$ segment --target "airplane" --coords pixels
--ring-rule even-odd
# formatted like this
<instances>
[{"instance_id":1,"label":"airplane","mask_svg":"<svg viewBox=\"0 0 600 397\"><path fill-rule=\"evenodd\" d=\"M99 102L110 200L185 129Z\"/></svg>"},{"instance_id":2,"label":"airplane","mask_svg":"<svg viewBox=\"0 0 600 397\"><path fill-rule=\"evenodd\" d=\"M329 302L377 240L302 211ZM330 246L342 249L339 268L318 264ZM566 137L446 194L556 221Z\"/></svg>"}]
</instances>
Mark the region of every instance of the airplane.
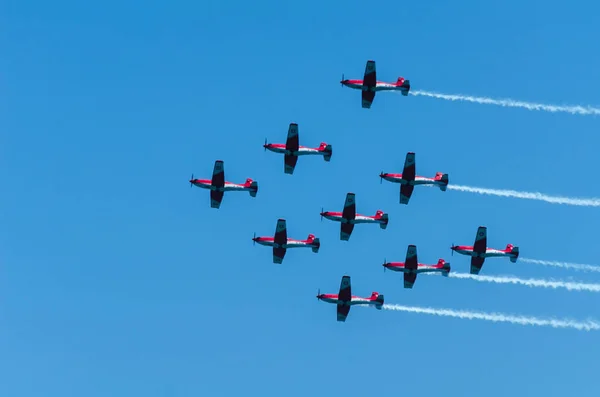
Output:
<instances>
[{"instance_id":1,"label":"airplane","mask_svg":"<svg viewBox=\"0 0 600 397\"><path fill-rule=\"evenodd\" d=\"M401 91L402 95L407 96L410 89L410 81L399 76L396 83L389 83L376 80L376 63L372 60L368 60L366 66L363 80L359 80L345 79L343 75L342 76L341 85L356 89L362 90L362 108L370 108L374 99L375 95L377 91Z\"/></svg>"},{"instance_id":2,"label":"airplane","mask_svg":"<svg viewBox=\"0 0 600 397\"><path fill-rule=\"evenodd\" d=\"M307 240L298 240L287 238L287 227L285 219L278 219L276 226L276 229L274 237L256 237L256 233L252 240L260 245L273 247L273 263L278 264L282 263L288 249L293 248L311 248L314 253L318 253L320 246L320 239L315 237L313 234L309 234Z\"/></svg>"},{"instance_id":3,"label":"airplane","mask_svg":"<svg viewBox=\"0 0 600 397\"><path fill-rule=\"evenodd\" d=\"M322 155L326 162L330 161L332 154L332 146L323 141L318 148L310 148L299 145L298 123L290 123L289 125L286 144L279 144L267 143L266 138L265 141L264 148L276 153L284 153L284 172L287 174L293 174L299 155Z\"/></svg>"},{"instance_id":4,"label":"airplane","mask_svg":"<svg viewBox=\"0 0 600 397\"><path fill-rule=\"evenodd\" d=\"M384 303L384 295L380 294L377 292L372 292L371 297L367 298L355 296L351 295L351 281L350 276L344 275L341 280L341 286L340 284L339 294L321 294L319 290L317 295L317 299L330 303L333 303L337 305L337 321L341 322L345 322L350 310L350 307L356 305L373 305L376 309L381 310Z\"/></svg>"},{"instance_id":5,"label":"airplane","mask_svg":"<svg viewBox=\"0 0 600 397\"><path fill-rule=\"evenodd\" d=\"M423 177L416 175L416 169L415 152L408 152L406 155L402 174L383 173L383 170L380 174L381 181L385 180L394 183L400 183L400 204L408 204L414 189L415 185L424 185L428 184L438 186L441 191L446 191L449 180L447 173L437 172L434 178Z\"/></svg>"},{"instance_id":6,"label":"airplane","mask_svg":"<svg viewBox=\"0 0 600 397\"><path fill-rule=\"evenodd\" d=\"M474 246L458 246L452 245L451 249L452 253L456 252L464 255L471 256L471 261L470 274L479 274L486 257L508 257L512 263L516 263L519 255L519 247L508 244L504 250L495 249L487 247L487 228L483 226L479 226L477 232L474 244Z\"/></svg>"},{"instance_id":7,"label":"airplane","mask_svg":"<svg viewBox=\"0 0 600 397\"><path fill-rule=\"evenodd\" d=\"M390 269L390 270L404 273L404 288L413 288L418 273L435 272L440 272L442 275L447 277L451 269L450 263L446 263L444 259L439 259L437 265L427 265L418 263L417 250L416 245L409 245L407 251L405 262L388 262L384 261L384 269Z\"/></svg>"},{"instance_id":8,"label":"airplane","mask_svg":"<svg viewBox=\"0 0 600 397\"><path fill-rule=\"evenodd\" d=\"M224 170L224 162L221 160L217 160L214 165L212 178L211 180L203 179L195 179L193 173L190 180L190 186L194 186L210 190L211 208L219 208L221 204L225 191L248 191L251 197L256 197L258 189L258 183L250 178L247 178L245 184L237 184L225 181Z\"/></svg>"},{"instance_id":9,"label":"airplane","mask_svg":"<svg viewBox=\"0 0 600 397\"><path fill-rule=\"evenodd\" d=\"M355 193L348 192L346 196L343 212L337 212L323 211L320 213L321 219L324 217L333 221L341 222L340 239L344 241L348 241L353 231L355 224L364 223L378 223L381 229L386 229L389 221L388 214L378 209L374 216L367 216L356 213Z\"/></svg>"}]
</instances>

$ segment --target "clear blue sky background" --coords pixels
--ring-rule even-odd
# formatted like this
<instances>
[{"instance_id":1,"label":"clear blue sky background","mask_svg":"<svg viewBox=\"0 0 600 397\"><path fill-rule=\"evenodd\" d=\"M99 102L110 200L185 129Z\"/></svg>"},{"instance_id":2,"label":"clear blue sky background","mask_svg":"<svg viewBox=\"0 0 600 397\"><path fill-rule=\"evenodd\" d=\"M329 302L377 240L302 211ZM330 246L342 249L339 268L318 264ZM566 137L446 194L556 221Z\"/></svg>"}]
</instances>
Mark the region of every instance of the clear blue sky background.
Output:
<instances>
[{"instance_id":1,"label":"clear blue sky background","mask_svg":"<svg viewBox=\"0 0 600 397\"><path fill-rule=\"evenodd\" d=\"M420 276L413 290L402 289L402 275L381 270L382 259L403 261L408 243L417 245L421 262L451 259L453 271L468 272L469 258L450 254L450 244L472 244L477 226L487 225L489 246L519 245L523 257L597 264L597 210L418 187L409 206L398 205L398 185L379 183L379 171L400 172L406 151L416 151L418 175L449 172L451 183L578 196L600 196L597 171L600 119L592 117L540 112L378 93L371 110L361 109L360 92L340 87L339 77L362 78L367 58L376 60L379 80L411 79L412 88L562 104L600 104L598 5L592 2L524 1L486 2L346 2L106 1L94 6L82 1L6 1L2 14L1 207L0 252L0 395L9 397L254 395L259 396L398 396L597 395L600 333L530 327L353 308L346 323L336 323L335 306L315 300L316 291L337 293L342 274L352 275L353 293L364 296L379 290L389 303L572 318L600 317L599 298L593 294L489 284L472 281ZM299 122L301 144L315 146L326 140L335 150L330 164L319 158L300 158L294 176L283 174L283 156L263 151L263 139L283 143L289 122ZM210 209L208 191L189 187L189 176L210 177L215 159L224 159L227 181L257 180L261 189L254 200L246 193L226 193L221 210ZM390 212L390 224L385 232L375 225L357 225L350 242L339 241L339 224L319 219L319 209L340 210L348 191L356 192L358 213ZM252 234L272 235L278 217L287 218L289 237L302 239L312 232L322 239L321 253L291 249L282 265L273 265L269 248L252 245ZM597 281L600 277L496 259L487 261L481 273Z\"/></svg>"}]
</instances>

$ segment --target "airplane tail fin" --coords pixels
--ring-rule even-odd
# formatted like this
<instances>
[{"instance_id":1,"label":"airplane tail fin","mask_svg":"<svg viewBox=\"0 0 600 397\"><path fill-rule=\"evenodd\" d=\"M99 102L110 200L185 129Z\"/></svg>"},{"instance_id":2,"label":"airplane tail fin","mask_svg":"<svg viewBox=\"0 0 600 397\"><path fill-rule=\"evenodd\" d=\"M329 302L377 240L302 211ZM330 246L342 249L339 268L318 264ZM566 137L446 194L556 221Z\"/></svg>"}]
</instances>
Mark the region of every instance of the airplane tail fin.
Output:
<instances>
[{"instance_id":1,"label":"airplane tail fin","mask_svg":"<svg viewBox=\"0 0 600 397\"><path fill-rule=\"evenodd\" d=\"M449 273L450 273L451 269L450 263L445 262L445 260L443 259L439 259L438 261L438 265L442 270L442 276L448 277Z\"/></svg>"},{"instance_id":2,"label":"airplane tail fin","mask_svg":"<svg viewBox=\"0 0 600 397\"><path fill-rule=\"evenodd\" d=\"M315 237L313 234L309 234L307 240L307 241L311 246L311 248L314 253L318 253L320 248L320 239Z\"/></svg>"},{"instance_id":3,"label":"airplane tail fin","mask_svg":"<svg viewBox=\"0 0 600 397\"><path fill-rule=\"evenodd\" d=\"M256 197L258 190L258 183L250 178L249 177L246 181L245 186L250 189L249 192L250 196L252 197Z\"/></svg>"},{"instance_id":4,"label":"airplane tail fin","mask_svg":"<svg viewBox=\"0 0 600 397\"><path fill-rule=\"evenodd\" d=\"M330 161L332 154L332 145L325 143L327 142L322 142L320 145L319 150L323 152L324 154L324 160L328 162Z\"/></svg>"},{"instance_id":5,"label":"airplane tail fin","mask_svg":"<svg viewBox=\"0 0 600 397\"><path fill-rule=\"evenodd\" d=\"M446 191L448 183L449 183L449 177L447 173L437 172L435 178L433 178L437 181L441 182L441 184L437 186L439 186L440 190L445 191Z\"/></svg>"},{"instance_id":6,"label":"airplane tail fin","mask_svg":"<svg viewBox=\"0 0 600 397\"><path fill-rule=\"evenodd\" d=\"M371 296L371 298L375 298L375 308L379 310L381 310L384 303L384 295L377 292L373 292Z\"/></svg>"},{"instance_id":7,"label":"airplane tail fin","mask_svg":"<svg viewBox=\"0 0 600 397\"><path fill-rule=\"evenodd\" d=\"M510 254L511 254L510 259L510 260L512 263L516 263L519 256L519 247L516 247L511 244L508 244L506 249L509 250Z\"/></svg>"},{"instance_id":8,"label":"airplane tail fin","mask_svg":"<svg viewBox=\"0 0 600 397\"><path fill-rule=\"evenodd\" d=\"M383 221L380 223L379 224L381 229L386 229L389 221L389 215L380 210L378 210L376 214L376 219Z\"/></svg>"},{"instance_id":9,"label":"airplane tail fin","mask_svg":"<svg viewBox=\"0 0 600 397\"><path fill-rule=\"evenodd\" d=\"M397 82L401 82L402 80L402 84L399 86L403 89L401 91L402 95L407 96L410 90L410 80L399 77Z\"/></svg>"}]
</instances>

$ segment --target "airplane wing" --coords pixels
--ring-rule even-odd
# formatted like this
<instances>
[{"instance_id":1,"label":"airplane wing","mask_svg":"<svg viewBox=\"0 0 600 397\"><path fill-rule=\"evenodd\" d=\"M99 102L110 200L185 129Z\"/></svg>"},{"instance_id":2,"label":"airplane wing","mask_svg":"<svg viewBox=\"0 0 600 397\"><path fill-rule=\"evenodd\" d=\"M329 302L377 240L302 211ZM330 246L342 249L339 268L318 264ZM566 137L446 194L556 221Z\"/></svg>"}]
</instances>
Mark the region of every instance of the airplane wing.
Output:
<instances>
[{"instance_id":1,"label":"airplane wing","mask_svg":"<svg viewBox=\"0 0 600 397\"><path fill-rule=\"evenodd\" d=\"M287 228L285 219L278 219L275 233L274 238L274 243L277 245L273 247L273 262L281 265L286 253L286 249L283 245L287 243Z\"/></svg>"},{"instance_id":2,"label":"airplane wing","mask_svg":"<svg viewBox=\"0 0 600 397\"><path fill-rule=\"evenodd\" d=\"M374 87L376 84L376 65L375 61L371 60L367 61L364 74L363 85Z\"/></svg>"},{"instance_id":3,"label":"airplane wing","mask_svg":"<svg viewBox=\"0 0 600 397\"><path fill-rule=\"evenodd\" d=\"M224 164L222 160L217 160L214 165L212 178L211 183L213 186L218 187L223 187L225 183L224 170Z\"/></svg>"},{"instance_id":4,"label":"airplane wing","mask_svg":"<svg viewBox=\"0 0 600 397\"><path fill-rule=\"evenodd\" d=\"M342 303L338 303L337 308L337 321L345 322L345 321L351 307L347 303L351 302L351 281L350 276L343 276L341 282L340 288L338 296L338 300L342 301Z\"/></svg>"},{"instance_id":5,"label":"airplane wing","mask_svg":"<svg viewBox=\"0 0 600 397\"><path fill-rule=\"evenodd\" d=\"M337 304L337 321L344 322L345 322L350 310L350 306L341 304Z\"/></svg>"},{"instance_id":6,"label":"airplane wing","mask_svg":"<svg viewBox=\"0 0 600 397\"><path fill-rule=\"evenodd\" d=\"M402 184L400 187L400 204L408 204L414 189L414 185L406 185Z\"/></svg>"},{"instance_id":7,"label":"airplane wing","mask_svg":"<svg viewBox=\"0 0 600 397\"><path fill-rule=\"evenodd\" d=\"M415 152L408 152L406 155L403 169L402 178L404 180L410 181L414 181L416 176L416 169ZM408 204L414 189L414 185L406 185L402 184L400 188L400 204Z\"/></svg>"},{"instance_id":8,"label":"airplane wing","mask_svg":"<svg viewBox=\"0 0 600 397\"><path fill-rule=\"evenodd\" d=\"M364 76L363 81L363 86L369 87L367 89L362 91L362 108L370 108L374 99L375 95L375 91L369 89L376 86L376 66L375 61L369 60L366 64Z\"/></svg>"},{"instance_id":9,"label":"airplane wing","mask_svg":"<svg viewBox=\"0 0 600 397\"><path fill-rule=\"evenodd\" d=\"M285 154L284 157L284 173L289 174L293 174L298 158L297 156Z\"/></svg>"},{"instance_id":10,"label":"airplane wing","mask_svg":"<svg viewBox=\"0 0 600 397\"><path fill-rule=\"evenodd\" d=\"M352 233L354 228L354 224L344 223L342 223L341 226L340 235L340 239L344 241L348 241Z\"/></svg>"},{"instance_id":11,"label":"airplane wing","mask_svg":"<svg viewBox=\"0 0 600 397\"><path fill-rule=\"evenodd\" d=\"M409 289L413 288L413 286L416 280L417 274L415 273L404 273L404 288L408 288Z\"/></svg>"},{"instance_id":12,"label":"airplane wing","mask_svg":"<svg viewBox=\"0 0 600 397\"><path fill-rule=\"evenodd\" d=\"M473 247L473 251L478 254L485 254L487 247L487 227L480 226L477 231L475 242ZM480 271L485 260L485 257L471 257L471 265L470 274L478 274Z\"/></svg>"},{"instance_id":13,"label":"airplane wing","mask_svg":"<svg viewBox=\"0 0 600 397\"><path fill-rule=\"evenodd\" d=\"M347 193L347 194L342 215L343 218L349 220L355 219L356 214L355 195L354 193ZM346 223L341 223L340 240L348 241L352 233L354 228L354 224Z\"/></svg>"},{"instance_id":14,"label":"airplane wing","mask_svg":"<svg viewBox=\"0 0 600 397\"><path fill-rule=\"evenodd\" d=\"M299 149L299 145L298 124L294 123L290 123L288 130L288 133L286 143L286 150L290 151L295 152Z\"/></svg>"},{"instance_id":15,"label":"airplane wing","mask_svg":"<svg viewBox=\"0 0 600 397\"><path fill-rule=\"evenodd\" d=\"M366 108L369 109L374 101L375 93L374 91L362 91L362 108Z\"/></svg>"},{"instance_id":16,"label":"airplane wing","mask_svg":"<svg viewBox=\"0 0 600 397\"><path fill-rule=\"evenodd\" d=\"M211 204L211 208L220 208L221 203L224 195L224 191L219 191L211 190L210 192Z\"/></svg>"},{"instance_id":17,"label":"airplane wing","mask_svg":"<svg viewBox=\"0 0 600 397\"><path fill-rule=\"evenodd\" d=\"M355 219L356 213L355 194L353 193L347 193L347 194L342 214L342 217L346 219L351 220Z\"/></svg>"},{"instance_id":18,"label":"airplane wing","mask_svg":"<svg viewBox=\"0 0 600 397\"><path fill-rule=\"evenodd\" d=\"M351 299L351 280L350 276L343 276L341 282L338 297L338 299L344 302L349 302Z\"/></svg>"},{"instance_id":19,"label":"airplane wing","mask_svg":"<svg viewBox=\"0 0 600 397\"><path fill-rule=\"evenodd\" d=\"M416 272L418 265L417 249L415 245L408 245L407 252L405 262L405 269L413 271L409 273L404 272L404 288L412 288L416 280L417 275Z\"/></svg>"},{"instance_id":20,"label":"airplane wing","mask_svg":"<svg viewBox=\"0 0 600 397\"><path fill-rule=\"evenodd\" d=\"M416 176L416 162L415 153L413 152L408 152L406 155L404 165L402 176L402 179L410 181L414 181Z\"/></svg>"},{"instance_id":21,"label":"airplane wing","mask_svg":"<svg viewBox=\"0 0 600 397\"><path fill-rule=\"evenodd\" d=\"M479 274L480 271L484 262L485 258L481 257L471 257L471 262L470 273L475 275Z\"/></svg>"},{"instance_id":22,"label":"airplane wing","mask_svg":"<svg viewBox=\"0 0 600 397\"><path fill-rule=\"evenodd\" d=\"M477 236L476 234L475 242L473 247L473 251L482 254L486 252L487 244L487 228L482 226L480 226L477 231Z\"/></svg>"}]
</instances>

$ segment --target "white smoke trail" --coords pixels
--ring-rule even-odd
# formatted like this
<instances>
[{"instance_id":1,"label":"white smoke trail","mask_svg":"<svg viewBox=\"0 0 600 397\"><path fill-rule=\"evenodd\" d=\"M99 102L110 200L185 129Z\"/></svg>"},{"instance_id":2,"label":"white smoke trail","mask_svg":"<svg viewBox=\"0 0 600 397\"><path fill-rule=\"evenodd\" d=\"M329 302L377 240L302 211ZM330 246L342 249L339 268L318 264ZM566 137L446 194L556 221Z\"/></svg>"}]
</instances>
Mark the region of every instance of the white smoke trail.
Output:
<instances>
[{"instance_id":1,"label":"white smoke trail","mask_svg":"<svg viewBox=\"0 0 600 397\"><path fill-rule=\"evenodd\" d=\"M454 185L448 184L447 189L475 193L485 195L491 195L503 197L508 197L543 201L554 204L563 204L577 206L600 207L600 198L575 198L556 196L551 196L536 192L523 192L512 190L482 188L459 185Z\"/></svg>"},{"instance_id":2,"label":"white smoke trail","mask_svg":"<svg viewBox=\"0 0 600 397\"><path fill-rule=\"evenodd\" d=\"M519 261L527 263L538 264L568 269L572 269L584 271L589 272L600 272L600 266L595 265L574 263L554 261L549 261L532 259L524 258L519 258Z\"/></svg>"},{"instance_id":3,"label":"white smoke trail","mask_svg":"<svg viewBox=\"0 0 600 397\"><path fill-rule=\"evenodd\" d=\"M496 99L484 97L479 97L463 95L448 94L444 94L432 92L415 90L416 91L410 91L410 95L423 96L454 101L463 101L482 104L490 104L505 107L510 107L523 108L529 110L545 111L554 113L559 112L564 112L576 115L600 115L600 108L590 107L592 106L550 105L526 102L509 99Z\"/></svg>"},{"instance_id":4,"label":"white smoke trail","mask_svg":"<svg viewBox=\"0 0 600 397\"><path fill-rule=\"evenodd\" d=\"M449 273L449 277L461 279L469 279L478 281L502 284L511 284L522 285L532 287L553 288L551 289L563 288L572 291L579 291L600 292L600 284L591 284L575 282L558 281L554 281L539 279L523 279L511 276L495 276L477 275L465 273Z\"/></svg>"},{"instance_id":5,"label":"white smoke trail","mask_svg":"<svg viewBox=\"0 0 600 397\"><path fill-rule=\"evenodd\" d=\"M570 328L587 331L596 330L600 330L600 323L590 320L584 322L572 320L548 319L544 319L526 316L519 316L496 313L490 313L449 309L440 309L425 307L416 307L393 304L384 304L383 309L440 316L444 316L465 319L476 319L497 322L506 322L514 324L536 326L548 326L554 328Z\"/></svg>"}]
</instances>

